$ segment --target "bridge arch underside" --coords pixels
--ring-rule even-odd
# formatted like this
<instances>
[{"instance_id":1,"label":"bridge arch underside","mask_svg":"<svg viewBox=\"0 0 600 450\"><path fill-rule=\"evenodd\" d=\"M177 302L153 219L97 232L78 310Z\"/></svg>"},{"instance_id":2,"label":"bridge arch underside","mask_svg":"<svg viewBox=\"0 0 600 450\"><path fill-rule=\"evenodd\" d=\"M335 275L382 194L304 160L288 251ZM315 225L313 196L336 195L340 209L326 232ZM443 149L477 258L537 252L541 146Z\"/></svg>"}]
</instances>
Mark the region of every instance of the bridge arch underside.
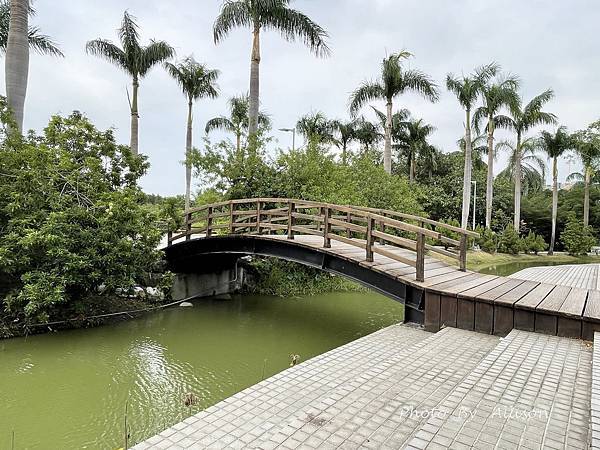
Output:
<instances>
[{"instance_id":1,"label":"bridge arch underside","mask_svg":"<svg viewBox=\"0 0 600 450\"><path fill-rule=\"evenodd\" d=\"M164 249L168 267L172 271L179 274L204 273L221 270L233 266L239 257L250 255L274 257L295 262L348 278L405 305L405 322L424 323L424 299L423 290L376 271L369 269L352 260L286 239L275 240L263 239L258 236L239 235L241 236L224 236L197 238L177 243Z\"/></svg>"}]
</instances>

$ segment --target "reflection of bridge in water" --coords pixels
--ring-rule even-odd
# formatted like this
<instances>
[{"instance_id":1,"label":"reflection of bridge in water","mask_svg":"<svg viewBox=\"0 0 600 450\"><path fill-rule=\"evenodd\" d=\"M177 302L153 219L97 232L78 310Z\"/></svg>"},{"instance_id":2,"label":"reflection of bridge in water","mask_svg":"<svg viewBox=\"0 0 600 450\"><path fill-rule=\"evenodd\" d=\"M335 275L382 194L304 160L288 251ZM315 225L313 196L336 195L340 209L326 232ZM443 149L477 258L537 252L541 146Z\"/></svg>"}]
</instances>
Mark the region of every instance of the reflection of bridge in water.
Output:
<instances>
[{"instance_id":1,"label":"reflection of bridge in water","mask_svg":"<svg viewBox=\"0 0 600 450\"><path fill-rule=\"evenodd\" d=\"M579 449L600 446L600 353L582 340L560 336L592 338L600 320L599 291L537 281L483 275L465 271L468 232L448 227L459 239L439 235L443 224L395 212L283 199L252 199L208 205L187 213L185 231L171 238L166 253L171 268L180 273L191 273L241 255L265 255L284 258L347 276L406 304L406 320L424 323L425 328L404 324L391 326L290 368L188 418L133 448L140 450L151 448L344 448L437 448L566 448ZM457 260L457 267L431 257L440 252ZM437 247L436 243L448 245L449 249Z\"/></svg>"}]
</instances>

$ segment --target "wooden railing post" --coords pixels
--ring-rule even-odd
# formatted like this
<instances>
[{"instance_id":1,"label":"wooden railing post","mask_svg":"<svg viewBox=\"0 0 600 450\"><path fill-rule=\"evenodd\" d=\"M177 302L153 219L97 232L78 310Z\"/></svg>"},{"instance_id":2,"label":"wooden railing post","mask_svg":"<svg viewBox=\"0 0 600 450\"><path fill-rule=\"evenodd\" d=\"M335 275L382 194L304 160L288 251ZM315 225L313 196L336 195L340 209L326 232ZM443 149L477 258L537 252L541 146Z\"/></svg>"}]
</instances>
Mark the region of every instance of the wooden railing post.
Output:
<instances>
[{"instance_id":1,"label":"wooden railing post","mask_svg":"<svg viewBox=\"0 0 600 450\"><path fill-rule=\"evenodd\" d=\"M260 227L261 219L261 209L262 203L259 199L257 202L256 226L256 230L259 235L261 234L261 225Z\"/></svg>"},{"instance_id":2,"label":"wooden railing post","mask_svg":"<svg viewBox=\"0 0 600 450\"><path fill-rule=\"evenodd\" d=\"M167 246L171 246L172 244L172 240L173 232L170 230L168 230L167 235Z\"/></svg>"},{"instance_id":3,"label":"wooden railing post","mask_svg":"<svg viewBox=\"0 0 600 450\"><path fill-rule=\"evenodd\" d=\"M229 206L230 206L229 225L229 233L232 234L234 233L234 205L233 201L230 201Z\"/></svg>"},{"instance_id":4,"label":"wooden railing post","mask_svg":"<svg viewBox=\"0 0 600 450\"><path fill-rule=\"evenodd\" d=\"M461 271L466 271L467 255L467 245L468 239L466 234L462 234L460 239L459 260L459 266Z\"/></svg>"},{"instance_id":5,"label":"wooden railing post","mask_svg":"<svg viewBox=\"0 0 600 450\"><path fill-rule=\"evenodd\" d=\"M186 241L191 239L192 227L192 213L188 212L187 214L186 212Z\"/></svg>"},{"instance_id":6,"label":"wooden railing post","mask_svg":"<svg viewBox=\"0 0 600 450\"><path fill-rule=\"evenodd\" d=\"M331 246L331 241L329 235L331 231L330 220L329 222L330 216L330 212L332 211L328 208L330 207L325 207L324 210L324 215L323 213L324 220L323 225L324 223L323 229L324 243L323 247L326 248L330 248Z\"/></svg>"},{"instance_id":7,"label":"wooden railing post","mask_svg":"<svg viewBox=\"0 0 600 450\"><path fill-rule=\"evenodd\" d=\"M212 224L213 220L212 216L213 212L213 208L214 207L210 206L207 209L207 220L206 237L210 237L212 234Z\"/></svg>"},{"instance_id":8,"label":"wooden railing post","mask_svg":"<svg viewBox=\"0 0 600 450\"><path fill-rule=\"evenodd\" d=\"M351 223L352 221L352 216L350 210L349 212L348 210L346 219L347 223ZM352 230L348 227L346 230L347 237L350 239L352 238Z\"/></svg>"},{"instance_id":9,"label":"wooden railing post","mask_svg":"<svg viewBox=\"0 0 600 450\"><path fill-rule=\"evenodd\" d=\"M294 224L294 219L293 214L295 207L295 203L291 201L288 201L288 220L287 227L288 225L287 234L288 239L294 239L294 232L293 228Z\"/></svg>"},{"instance_id":10,"label":"wooden railing post","mask_svg":"<svg viewBox=\"0 0 600 450\"><path fill-rule=\"evenodd\" d=\"M425 248L425 235L422 233L417 233L416 250L416 281L423 282L424 280L424 270Z\"/></svg>"},{"instance_id":11,"label":"wooden railing post","mask_svg":"<svg viewBox=\"0 0 600 450\"><path fill-rule=\"evenodd\" d=\"M385 224L383 221L379 221L379 231L383 233L385 232ZM385 239L381 238L380 237L379 242L381 245L385 244Z\"/></svg>"},{"instance_id":12,"label":"wooden railing post","mask_svg":"<svg viewBox=\"0 0 600 450\"><path fill-rule=\"evenodd\" d=\"M373 262L373 248L374 242L372 232L375 227L375 221L372 217L368 216L367 219L366 247L366 262Z\"/></svg>"}]
</instances>

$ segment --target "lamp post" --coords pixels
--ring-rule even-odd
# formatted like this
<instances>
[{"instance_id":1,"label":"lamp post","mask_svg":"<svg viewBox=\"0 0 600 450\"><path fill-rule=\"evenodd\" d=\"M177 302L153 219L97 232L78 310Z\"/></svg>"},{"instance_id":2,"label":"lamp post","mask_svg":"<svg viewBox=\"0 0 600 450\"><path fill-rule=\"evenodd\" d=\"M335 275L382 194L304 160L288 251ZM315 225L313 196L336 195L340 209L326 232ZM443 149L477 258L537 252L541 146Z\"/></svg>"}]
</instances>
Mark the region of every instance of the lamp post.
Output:
<instances>
[{"instance_id":1,"label":"lamp post","mask_svg":"<svg viewBox=\"0 0 600 450\"><path fill-rule=\"evenodd\" d=\"M472 180L471 182L474 186L473 203L473 231L475 230L476 222L476 192L477 182Z\"/></svg>"},{"instance_id":2,"label":"lamp post","mask_svg":"<svg viewBox=\"0 0 600 450\"><path fill-rule=\"evenodd\" d=\"M295 139L296 131L295 127L293 128L280 128L279 131L286 132L290 132L293 134L292 149L294 152L295 150Z\"/></svg>"}]
</instances>

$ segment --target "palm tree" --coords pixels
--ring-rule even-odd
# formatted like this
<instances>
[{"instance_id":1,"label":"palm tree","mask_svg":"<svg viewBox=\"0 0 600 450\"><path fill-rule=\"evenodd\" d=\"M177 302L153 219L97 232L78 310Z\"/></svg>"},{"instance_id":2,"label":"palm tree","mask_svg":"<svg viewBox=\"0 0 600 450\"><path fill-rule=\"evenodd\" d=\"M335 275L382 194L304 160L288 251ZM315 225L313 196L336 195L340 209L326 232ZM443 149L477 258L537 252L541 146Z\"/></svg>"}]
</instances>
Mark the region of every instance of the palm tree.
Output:
<instances>
[{"instance_id":1,"label":"palm tree","mask_svg":"<svg viewBox=\"0 0 600 450\"><path fill-rule=\"evenodd\" d=\"M357 120L352 120L344 122L338 120L333 120L331 124L334 131L337 133L336 144L339 149L341 146L342 154L341 159L343 165L347 165L347 161L348 159L347 155L348 149L347 151L348 144L352 141L357 139Z\"/></svg>"},{"instance_id":2,"label":"palm tree","mask_svg":"<svg viewBox=\"0 0 600 450\"><path fill-rule=\"evenodd\" d=\"M567 132L567 128L561 125L554 134L547 131L542 131L540 135L539 144L541 148L552 160L553 187L552 188L552 223L551 238L548 255L552 255L554 249L556 234L557 206L558 202L558 171L557 162L559 157L571 147L571 138Z\"/></svg>"},{"instance_id":3,"label":"palm tree","mask_svg":"<svg viewBox=\"0 0 600 450\"><path fill-rule=\"evenodd\" d=\"M518 232L520 228L521 183L522 179L521 169L522 167L521 160L524 154L523 143L524 145L523 137L526 132L532 128L539 125L550 125L556 123L556 117L554 114L542 111L542 107L553 98L554 93L550 88L534 98L523 107L521 100L509 106L511 116L508 125L516 134L516 143L514 149L514 222L514 228Z\"/></svg>"},{"instance_id":4,"label":"palm tree","mask_svg":"<svg viewBox=\"0 0 600 450\"><path fill-rule=\"evenodd\" d=\"M393 147L404 153L408 162L409 181L414 183L416 176L416 163L417 157L430 152L430 145L427 140L436 128L430 124L426 124L422 119L414 120L415 119L405 122L402 130L397 137L398 144Z\"/></svg>"},{"instance_id":5,"label":"palm tree","mask_svg":"<svg viewBox=\"0 0 600 450\"><path fill-rule=\"evenodd\" d=\"M138 26L135 22L135 18L125 11L121 27L117 30L121 42L122 48L105 39L98 39L87 42L86 51L90 54L102 57L122 69L132 77L132 99L130 103L131 123L130 147L133 154L138 155L138 124L139 120L138 107L138 96L139 80L145 76L152 67L174 56L174 49L164 41L153 41L148 46L141 46L139 42Z\"/></svg>"},{"instance_id":6,"label":"palm tree","mask_svg":"<svg viewBox=\"0 0 600 450\"><path fill-rule=\"evenodd\" d=\"M221 42L234 27L247 27L251 29L253 34L253 41L251 59L249 113L249 136L254 136L258 129L259 107L259 67L261 58L260 47L260 34L262 29L272 29L280 32L283 38L289 41L300 39L318 56L327 56L330 52L325 40L328 36L325 30L302 13L289 7L290 0L226 0L214 24L213 31L215 44Z\"/></svg>"},{"instance_id":7,"label":"palm tree","mask_svg":"<svg viewBox=\"0 0 600 450\"><path fill-rule=\"evenodd\" d=\"M544 160L537 153L540 148L539 140L532 137L522 140L518 156L516 143L506 140L501 141L496 144L495 151L497 153L504 150L508 150L509 154L509 158L507 166L499 175L507 177L514 181L517 173L520 174L519 184L523 187L523 193L536 192L542 190L545 185L545 172L546 168ZM517 161L521 162L517 168Z\"/></svg>"},{"instance_id":8,"label":"palm tree","mask_svg":"<svg viewBox=\"0 0 600 450\"><path fill-rule=\"evenodd\" d=\"M335 124L327 119L323 113L317 111L307 114L299 119L296 125L296 128L299 133L305 137L307 144L326 143L337 143L334 136L335 128Z\"/></svg>"},{"instance_id":9,"label":"palm tree","mask_svg":"<svg viewBox=\"0 0 600 450\"><path fill-rule=\"evenodd\" d=\"M490 228L491 224L493 197L493 171L495 155L494 148L494 135L496 128L508 128L510 119L505 115L499 113L503 107L518 103L518 97L517 90L519 86L519 79L513 76L509 76L502 79L499 79L492 83L486 83L481 90L481 96L483 100L483 105L475 110L473 117L473 121L477 132L479 133L481 123L486 120L485 129L487 133L487 170L486 193L486 209L485 224L486 228Z\"/></svg>"},{"instance_id":10,"label":"palm tree","mask_svg":"<svg viewBox=\"0 0 600 450\"><path fill-rule=\"evenodd\" d=\"M484 85L498 71L498 66L494 64L489 65L478 68L473 76L458 78L451 74L448 74L446 82L447 89L455 94L461 106L464 108L466 117L464 125L465 129L465 154L463 184L461 227L466 229L468 222L471 192L472 156L471 117L471 113Z\"/></svg>"},{"instance_id":11,"label":"palm tree","mask_svg":"<svg viewBox=\"0 0 600 450\"><path fill-rule=\"evenodd\" d=\"M24 108L27 86L29 63L28 25L29 5L29 0L11 0L10 5L10 10L9 29L6 49L5 70L5 75L8 107L12 110L17 130L21 133L23 126Z\"/></svg>"},{"instance_id":12,"label":"palm tree","mask_svg":"<svg viewBox=\"0 0 600 450\"><path fill-rule=\"evenodd\" d=\"M598 136L597 129L600 125L598 121L589 126L587 130L581 131L577 133L573 136L573 143L576 152L583 164L583 173L572 173L567 178L568 181L583 181L584 185L584 196L583 217L584 225L589 225L590 195L590 184L597 174L600 168L600 136Z\"/></svg>"},{"instance_id":13,"label":"palm tree","mask_svg":"<svg viewBox=\"0 0 600 450\"><path fill-rule=\"evenodd\" d=\"M194 100L202 98L216 98L218 95L218 88L216 82L220 71L207 68L205 65L197 63L191 56L176 64L165 62L165 67L167 71L175 80L182 90L188 101L188 108L185 161L186 171L185 208L186 212L190 208L191 180L192 169L190 161L192 150L192 125L193 117L192 113Z\"/></svg>"},{"instance_id":14,"label":"palm tree","mask_svg":"<svg viewBox=\"0 0 600 450\"><path fill-rule=\"evenodd\" d=\"M205 132L209 133L214 130L220 130L230 132L234 134L236 138L236 151L239 156L242 150L242 138L247 135L249 124L248 110L249 108L249 99L247 94L230 98L228 102L230 111L230 117L219 116L209 120L206 124ZM258 123L260 129L268 129L271 125L271 121L267 113L259 112Z\"/></svg>"},{"instance_id":15,"label":"palm tree","mask_svg":"<svg viewBox=\"0 0 600 450\"><path fill-rule=\"evenodd\" d=\"M373 149L374 145L381 140L382 136L379 126L367 120L362 116L356 119L356 140L360 143L362 147L363 153L366 153Z\"/></svg>"},{"instance_id":16,"label":"palm tree","mask_svg":"<svg viewBox=\"0 0 600 450\"><path fill-rule=\"evenodd\" d=\"M437 101L439 95L437 87L427 75L417 70L406 70L402 68L401 61L412 56L408 51L402 51L383 59L381 70L381 79L376 82L363 82L359 88L352 93L350 100L350 111L353 116L366 104L375 100L384 100L386 104L386 113L384 159L384 168L387 173L391 173L391 161L393 109L393 99L402 94L409 91L416 92L432 102Z\"/></svg>"},{"instance_id":17,"label":"palm tree","mask_svg":"<svg viewBox=\"0 0 600 450\"><path fill-rule=\"evenodd\" d=\"M41 34L39 28L30 26L28 29L28 38L30 50L33 50L40 54L64 57L64 55L56 44L49 36ZM2 0L0 3L0 52L6 52L8 40L10 21L10 0ZM29 16L33 16L35 12L34 8L29 7Z\"/></svg>"}]
</instances>

